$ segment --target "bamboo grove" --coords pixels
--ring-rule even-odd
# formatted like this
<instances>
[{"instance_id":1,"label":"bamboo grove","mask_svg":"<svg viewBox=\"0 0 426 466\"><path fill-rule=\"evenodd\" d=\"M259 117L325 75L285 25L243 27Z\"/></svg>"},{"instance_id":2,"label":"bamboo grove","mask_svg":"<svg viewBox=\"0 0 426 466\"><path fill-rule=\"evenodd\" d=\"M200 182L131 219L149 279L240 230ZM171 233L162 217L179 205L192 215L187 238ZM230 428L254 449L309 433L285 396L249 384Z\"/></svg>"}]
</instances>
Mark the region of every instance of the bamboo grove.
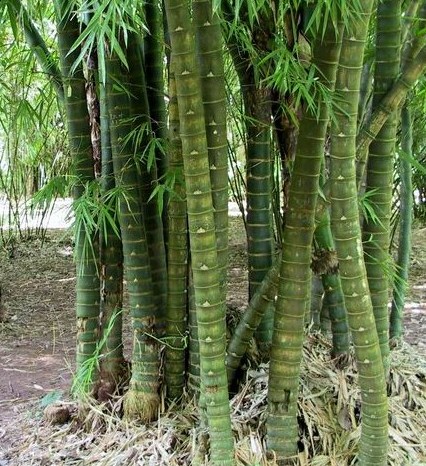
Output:
<instances>
[{"instance_id":1,"label":"bamboo grove","mask_svg":"<svg viewBox=\"0 0 426 466\"><path fill-rule=\"evenodd\" d=\"M103 403L119 392L124 395L123 416L149 423L158 417L163 392L167 401L177 403L189 393L197 398L202 421L209 433L209 458L213 465L235 465L229 399L238 390L244 358L253 338L257 343L262 360L270 363L265 447L283 464L293 464L298 453L299 425L297 406L302 348L308 331L322 331L332 338L334 362L344 365L349 351L354 347L361 393L361 436L357 459L361 466L387 465L388 436L387 380L392 343L403 337L402 314L407 278L412 213L413 171L424 181L424 170L413 154L414 93L421 94L426 58L424 27L426 4L418 0L301 1L201 0L98 1L58 0L41 2L5 0L0 4L2 48L12 38L31 49L33 64L49 82L68 133L66 179L73 196L75 238L77 346L74 392L83 402L88 396ZM227 328L228 218L228 204L231 190L243 210L247 237L249 305L234 329ZM400 217L397 269L392 283L392 230ZM124 358L123 322L128 314L131 319L131 361ZM44 194L55 181L55 173L44 178ZM387 309L393 291L392 311Z\"/></svg>"}]
</instances>

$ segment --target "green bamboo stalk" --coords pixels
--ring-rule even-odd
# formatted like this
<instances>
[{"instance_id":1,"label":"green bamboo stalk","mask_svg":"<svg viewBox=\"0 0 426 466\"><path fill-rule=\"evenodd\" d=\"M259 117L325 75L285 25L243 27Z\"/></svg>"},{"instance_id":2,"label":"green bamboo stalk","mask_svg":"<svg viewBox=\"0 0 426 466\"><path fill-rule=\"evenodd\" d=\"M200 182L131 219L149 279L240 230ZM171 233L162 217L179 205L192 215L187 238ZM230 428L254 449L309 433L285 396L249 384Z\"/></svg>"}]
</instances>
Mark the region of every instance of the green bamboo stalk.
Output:
<instances>
[{"instance_id":1,"label":"green bamboo stalk","mask_svg":"<svg viewBox=\"0 0 426 466\"><path fill-rule=\"evenodd\" d=\"M349 347L349 329L343 293L339 273L337 272L331 272L322 276L322 281L324 289L324 294L323 303L321 311L321 321L327 307L327 319L328 319L332 336L332 342L333 346L332 351L332 356L337 357L348 353Z\"/></svg>"},{"instance_id":2,"label":"green bamboo stalk","mask_svg":"<svg viewBox=\"0 0 426 466\"><path fill-rule=\"evenodd\" d=\"M246 191L247 213L245 221L247 236L248 268L249 278L249 300L253 296L272 264L274 252L273 219L271 208L273 204L272 191L271 118L272 112L272 91L259 82L258 76L261 70L256 70L254 65L253 50L248 50L247 46L237 33L231 32L228 36L228 46L239 81L244 104L244 118L246 138ZM266 54L272 40L275 27L271 10L266 6L255 24L249 24L247 11L244 4L240 13L240 18L245 18L247 33L253 42L252 46L258 54ZM263 317L261 323L256 332L256 339L260 350L264 357L268 355L271 341L273 324L273 308L269 308ZM230 24L235 20L235 12L230 2L222 2L223 13Z\"/></svg>"},{"instance_id":3,"label":"green bamboo stalk","mask_svg":"<svg viewBox=\"0 0 426 466\"><path fill-rule=\"evenodd\" d=\"M393 296L390 317L390 339L399 340L403 334L403 315L410 260L411 244L411 234L413 202L412 191L412 167L407 157L412 156L413 137L412 130L412 118L409 106L406 101L401 112L401 150L403 154L399 158L398 168L400 176L400 209L399 231L397 264L396 275L393 286ZM406 16L404 23L407 40L402 53L401 61L403 66L412 61L416 54L417 47L415 43L420 37L414 38L416 30L408 27L413 23L414 11L411 11ZM416 7L420 9L415 25L419 31L423 29L426 19L426 3L424 2ZM410 6L414 9L419 2L413 2ZM424 39L421 33L420 38Z\"/></svg>"},{"instance_id":4,"label":"green bamboo stalk","mask_svg":"<svg viewBox=\"0 0 426 466\"><path fill-rule=\"evenodd\" d=\"M121 239L118 235L119 228L118 224L111 225L108 221L100 231L100 252L101 288L100 317L100 341L104 342L101 352L101 357L99 361L99 384L97 390L97 397L101 402L109 399L117 390L123 376L124 363L122 333L123 273L123 256ZM115 187L108 114L106 90L104 84L99 84L100 102L101 146L102 157L101 164L101 195L105 198L105 203L109 204L107 198ZM109 213L115 218L116 212Z\"/></svg>"},{"instance_id":5,"label":"green bamboo stalk","mask_svg":"<svg viewBox=\"0 0 426 466\"><path fill-rule=\"evenodd\" d=\"M132 372L129 389L124 400L124 415L129 418L139 418L145 423L157 418L159 402L158 388L159 382L159 359L157 342L154 338L156 321L151 272L142 210L139 179L134 156L134 147L128 136L132 130L131 107L131 98L128 89L130 77L122 68L117 57L113 56L106 61L106 69L109 76L107 83L107 95L115 182L120 191L119 208L119 220L123 247L124 273L129 295L129 305L132 318L133 332Z\"/></svg>"},{"instance_id":6,"label":"green bamboo stalk","mask_svg":"<svg viewBox=\"0 0 426 466\"><path fill-rule=\"evenodd\" d=\"M227 282L228 250L228 164L226 120L226 102L221 31L218 15L213 13L212 0L193 0L193 13L196 42L196 53L200 69L200 78L208 153L217 245L217 253L221 293L221 301L226 302ZM197 357L193 358L194 352L191 346L191 367L197 369ZM197 384L197 373L191 375L191 385ZM191 325L191 331L195 330ZM191 341L195 340L191 336Z\"/></svg>"},{"instance_id":7,"label":"green bamboo stalk","mask_svg":"<svg viewBox=\"0 0 426 466\"><path fill-rule=\"evenodd\" d=\"M402 37L401 44L407 44L407 39L410 35L410 43L412 37L410 33L413 25L416 21L417 14L420 7L422 3L420 0L411 0L408 5L404 13L403 23L402 28ZM424 8L424 2L423 5Z\"/></svg>"},{"instance_id":8,"label":"green bamboo stalk","mask_svg":"<svg viewBox=\"0 0 426 466\"><path fill-rule=\"evenodd\" d=\"M363 256L359 218L355 165L358 99L363 60L363 55L373 1L348 3L348 9L356 11L351 30L345 33L340 58L336 89L340 96L339 102L331 132L330 166L331 204L331 222L339 263L342 285L357 361L362 401L362 426L358 457L359 466L387 465L388 426L386 384L379 343L376 329Z\"/></svg>"},{"instance_id":9,"label":"green bamboo stalk","mask_svg":"<svg viewBox=\"0 0 426 466\"><path fill-rule=\"evenodd\" d=\"M272 201L271 142L271 96L269 90L257 88L253 81L249 88L243 85L243 93L245 104L247 141L246 154L246 190L247 212L246 219L249 289L249 300L253 297L273 262L274 241L273 232L273 219L271 211ZM267 355L272 337L274 315L272 306L265 313L256 332L256 339L262 354Z\"/></svg>"},{"instance_id":10,"label":"green bamboo stalk","mask_svg":"<svg viewBox=\"0 0 426 466\"><path fill-rule=\"evenodd\" d=\"M225 303L221 300L222 294L218 265L217 246L205 124L198 67L194 47L194 34L187 5L178 0L166 0L165 4L170 35L174 70L177 90L187 201L190 245L200 352L201 378L201 395L206 407L210 438L211 460L214 465L231 465L235 463L233 449L233 439L231 427L225 361L226 334L225 317Z\"/></svg>"},{"instance_id":11,"label":"green bamboo stalk","mask_svg":"<svg viewBox=\"0 0 426 466\"><path fill-rule=\"evenodd\" d=\"M226 100L221 29L218 15L213 13L212 0L194 0L193 7L198 59L200 67L200 75L208 150L215 222L219 270L224 301L226 298L226 287L228 256L228 151L226 121Z\"/></svg>"},{"instance_id":12,"label":"green bamboo stalk","mask_svg":"<svg viewBox=\"0 0 426 466\"><path fill-rule=\"evenodd\" d=\"M398 246L397 269L397 274L394 284L392 306L390 316L390 338L396 340L401 339L403 332L403 315L405 298L408 282L408 274L410 262L411 242L411 232L413 213L412 167L407 157L412 155L412 146L413 142L411 113L407 103L403 108L401 114L401 148L403 155L399 157L400 187L400 226Z\"/></svg>"},{"instance_id":13,"label":"green bamboo stalk","mask_svg":"<svg viewBox=\"0 0 426 466\"><path fill-rule=\"evenodd\" d=\"M312 278L311 291L310 314L308 319L305 315L305 320L307 324L311 324L314 330L320 330L320 313L322 306L324 290L322 282L321 277L313 274Z\"/></svg>"},{"instance_id":14,"label":"green bamboo stalk","mask_svg":"<svg viewBox=\"0 0 426 466\"><path fill-rule=\"evenodd\" d=\"M317 114L307 110L301 124L289 195L288 209L286 213L286 225L283 235L283 248L275 316L274 331L272 340L268 395L267 448L274 451L279 461L285 461L297 454L298 429L297 416L297 401L304 332L305 313L309 310L311 278L310 264L312 243L315 227L315 211L319 188L319 182L324 151L324 142L329 119L328 107L323 97L319 97ZM317 79L329 89L333 91L341 43L340 32L335 30L330 19L323 38L319 33L313 48L313 62L317 67Z\"/></svg>"},{"instance_id":15,"label":"green bamboo stalk","mask_svg":"<svg viewBox=\"0 0 426 466\"><path fill-rule=\"evenodd\" d=\"M150 262L156 320L156 330L159 336L164 335L167 294L167 274L166 255L163 226L158 196L150 197L158 184L156 158L150 161L148 155L142 153L152 141L152 122L148 100L147 83L145 78L144 65L142 54L142 44L140 38L135 33L130 33L128 41L127 58L129 65L129 81L131 93L131 115L134 119L133 126L138 127L143 132L140 139L134 148L135 156L137 160L137 168L139 172L139 188L142 204L144 224ZM156 149L153 155L157 155Z\"/></svg>"},{"instance_id":16,"label":"green bamboo stalk","mask_svg":"<svg viewBox=\"0 0 426 466\"><path fill-rule=\"evenodd\" d=\"M149 32L144 36L144 63L146 82L147 95L149 106L149 112L152 130L155 138L165 141L167 138L167 114L165 101L164 68L164 38L162 14L159 3L154 0L148 0L144 2L145 10L146 24ZM158 172L159 179L166 174L168 166L168 160L167 155L157 151L156 163Z\"/></svg>"},{"instance_id":17,"label":"green bamboo stalk","mask_svg":"<svg viewBox=\"0 0 426 466\"><path fill-rule=\"evenodd\" d=\"M226 362L228 382L229 386L233 384L237 370L239 369L241 361L245 354L252 338L261 321L262 317L269 307L274 305L278 281L278 267L279 261L278 259L268 272L260 285L257 289L235 330L228 344L226 358Z\"/></svg>"},{"instance_id":18,"label":"green bamboo stalk","mask_svg":"<svg viewBox=\"0 0 426 466\"><path fill-rule=\"evenodd\" d=\"M331 327L333 346L332 352L333 356L337 356L348 353L349 347L349 328L347 319L347 315L339 272L337 258L331 231L329 212L327 210L321 222L317 227L315 231L315 241L319 249L326 252L325 270L322 271L321 278L324 291L323 307L327 307L328 313L328 317Z\"/></svg>"},{"instance_id":19,"label":"green bamboo stalk","mask_svg":"<svg viewBox=\"0 0 426 466\"><path fill-rule=\"evenodd\" d=\"M188 291L188 243L187 218L185 188L183 174L182 146L179 134L179 118L175 79L173 71L169 78L169 139L170 143L169 150L169 170L176 175L174 191L169 200L168 214L168 285L166 327L167 342L165 356L165 375L166 391L168 399L176 399L182 396L185 383L186 343L187 327Z\"/></svg>"},{"instance_id":20,"label":"green bamboo stalk","mask_svg":"<svg viewBox=\"0 0 426 466\"><path fill-rule=\"evenodd\" d=\"M200 396L201 377L200 360L200 348L198 334L198 330L196 310L195 297L192 273L192 266L189 262L188 273L188 330L189 334L188 379L188 384L189 392L197 397Z\"/></svg>"},{"instance_id":21,"label":"green bamboo stalk","mask_svg":"<svg viewBox=\"0 0 426 466\"><path fill-rule=\"evenodd\" d=\"M389 315L388 311L389 283L385 266L389 261L390 225L392 198L394 159L397 126L398 118L395 110L387 119L379 132L370 145L367 165L366 192L369 196L369 201L377 219L365 215L363 227L364 256L370 292L385 372L389 369ZM401 0L384 0L378 4L377 19L376 48L376 60L374 80L373 109L379 104L398 76L400 68L401 36Z\"/></svg>"},{"instance_id":22,"label":"green bamboo stalk","mask_svg":"<svg viewBox=\"0 0 426 466\"><path fill-rule=\"evenodd\" d=\"M246 223L247 227L249 282L249 297L252 297L272 263L273 233L271 222L271 179L270 126L271 122L270 109L271 96L267 90L257 89L253 80L250 91L244 83L243 91L247 121L246 125L247 137L247 165L246 169L247 191L247 212Z\"/></svg>"},{"instance_id":23,"label":"green bamboo stalk","mask_svg":"<svg viewBox=\"0 0 426 466\"><path fill-rule=\"evenodd\" d=\"M414 85L418 78L423 72L424 68L420 63L425 63L426 57L425 53L420 54L426 43L426 36L422 33L412 39L406 39L401 58L401 74L392 87L380 103L380 107L375 110L368 120L362 127L359 133L357 141L357 181L359 186L364 175L369 145L378 133L389 115L397 109L404 100L407 93ZM426 17L426 4L422 3L417 20L413 26L414 27L421 30ZM403 35L408 37L409 31L409 26L412 22L412 18L410 17L404 20L404 26ZM419 61L415 64L412 63L415 59ZM416 7L414 1L412 5L415 10Z\"/></svg>"},{"instance_id":24,"label":"green bamboo stalk","mask_svg":"<svg viewBox=\"0 0 426 466\"><path fill-rule=\"evenodd\" d=\"M404 100L408 92L422 75L426 67L426 35L422 34L421 36L417 37L404 55L411 58L406 61L398 78L380 102L378 106L358 131L356 151L357 155L357 168L356 173L357 185L359 186L363 178L367 159L368 151L371 141L375 138L387 119L401 104ZM318 212L317 215L326 208L326 204L321 198L317 208ZM323 187L323 191L326 195L330 189L330 184L328 180ZM421 10L426 12L426 8Z\"/></svg>"},{"instance_id":25,"label":"green bamboo stalk","mask_svg":"<svg viewBox=\"0 0 426 466\"><path fill-rule=\"evenodd\" d=\"M367 122L363 125L359 132L357 139L357 153L359 157L358 163L363 162L365 155L370 144L380 130L387 119L399 106L406 96L408 91L413 87L415 83L423 73L426 67L426 47L423 46L412 61L408 63L390 89L382 99ZM356 178L362 178L362 171Z\"/></svg>"},{"instance_id":26,"label":"green bamboo stalk","mask_svg":"<svg viewBox=\"0 0 426 466\"><path fill-rule=\"evenodd\" d=\"M70 149L73 158L76 181L73 191L73 200L78 200L84 193L88 185L94 178L94 169L92 155L91 137L86 99L85 82L81 65L71 74L71 69L79 53L78 48L74 52L70 51L78 37L80 28L77 18L70 10L67 0L56 0L55 4L60 62L64 91ZM88 377L93 382L97 374L87 374L86 363L94 357L98 341L98 327L100 296L100 284L97 267L97 239L93 237L84 224L81 224L79 229L76 233L74 254L77 272L76 295L77 335L76 372L77 379ZM92 389L91 382L86 387Z\"/></svg>"},{"instance_id":27,"label":"green bamboo stalk","mask_svg":"<svg viewBox=\"0 0 426 466\"><path fill-rule=\"evenodd\" d=\"M167 115L165 99L164 64L165 51L164 48L164 35L163 20L162 3L155 0L148 0L144 3L146 23L149 32L144 36L144 53L143 53L149 111L151 126L154 138L156 138L160 144L155 149L156 156L157 178L162 180L167 173L169 162L169 157L166 151L160 148L165 146L168 134L167 125ZM165 243L168 237L167 232L167 212L164 206L167 206L168 198L168 192L163 193L162 226Z\"/></svg>"}]
</instances>

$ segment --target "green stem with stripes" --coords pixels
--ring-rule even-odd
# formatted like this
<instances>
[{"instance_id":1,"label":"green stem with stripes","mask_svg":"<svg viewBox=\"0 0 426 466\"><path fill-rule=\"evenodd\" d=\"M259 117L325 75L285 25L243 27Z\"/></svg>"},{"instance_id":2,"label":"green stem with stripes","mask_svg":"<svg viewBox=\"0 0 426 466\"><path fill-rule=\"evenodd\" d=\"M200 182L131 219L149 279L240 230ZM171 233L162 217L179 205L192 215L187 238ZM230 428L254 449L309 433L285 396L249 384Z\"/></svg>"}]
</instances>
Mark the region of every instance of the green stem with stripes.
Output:
<instances>
[{"instance_id":1,"label":"green stem with stripes","mask_svg":"<svg viewBox=\"0 0 426 466\"><path fill-rule=\"evenodd\" d=\"M124 365L122 330L123 317L122 313L123 291L123 259L122 246L118 223L117 212L113 210L110 214L114 223L112 225L108 220L100 231L100 263L101 277L100 330L100 341L104 342L102 349L102 355L99 362L99 384L97 390L97 397L101 402L109 399L116 391L123 377ZM109 197L115 186L113 167L106 92L105 85L101 83L100 90L101 147L102 154L101 175L101 194L105 200L105 204L114 208L117 202L109 202Z\"/></svg>"},{"instance_id":2,"label":"green stem with stripes","mask_svg":"<svg viewBox=\"0 0 426 466\"><path fill-rule=\"evenodd\" d=\"M131 95L130 102L133 125L139 132L139 137L134 142L134 151L138 174L139 190L143 212L143 217L151 271L156 320L156 331L159 337L164 334L167 293L167 277L166 254L162 219L159 204L158 196L151 197L153 191L158 184L156 159L157 151L154 147L154 154L149 154L148 146L153 143L152 122L148 100L147 84L145 76L141 39L135 34L130 32L128 41L127 58L129 65L129 80Z\"/></svg>"},{"instance_id":3,"label":"green stem with stripes","mask_svg":"<svg viewBox=\"0 0 426 466\"><path fill-rule=\"evenodd\" d=\"M339 263L341 280L352 338L355 348L362 402L362 426L358 457L358 465L363 466L383 466L387 464L388 424L387 399L385 377L364 262L360 228L355 165L358 102L364 50L373 0L360 3L351 1L349 8L356 11L351 31L345 32L340 58L336 89L340 96L339 107L336 111L335 121L332 125L330 157L331 213L331 224Z\"/></svg>"},{"instance_id":4,"label":"green stem with stripes","mask_svg":"<svg viewBox=\"0 0 426 466\"><path fill-rule=\"evenodd\" d=\"M403 313L408 281L408 274L410 262L411 242L411 232L413 213L412 167L410 162L406 157L412 155L412 145L413 141L411 113L407 103L403 108L401 114L401 149L403 153L399 158L400 188L400 226L398 246L397 269L397 276L394 283L392 306L390 316L390 339L400 339L403 334Z\"/></svg>"},{"instance_id":5,"label":"green stem with stripes","mask_svg":"<svg viewBox=\"0 0 426 466\"><path fill-rule=\"evenodd\" d=\"M129 75L123 70L117 57L113 56L107 60L106 66L108 75L107 92L115 183L120 192L119 207L119 220L123 247L124 267L124 274L127 285L133 330L132 372L129 389L124 400L125 417L138 418L147 423L157 417L159 402L158 388L159 382L159 363L158 346L155 339L151 337L155 332L156 319L153 295L151 271L141 204L140 183L134 157L134 146L128 137L132 129L132 120L127 117L131 114L130 94L126 91L129 87Z\"/></svg>"},{"instance_id":6,"label":"green stem with stripes","mask_svg":"<svg viewBox=\"0 0 426 466\"><path fill-rule=\"evenodd\" d=\"M226 361L228 383L230 386L234 383L236 373L240 366L241 360L244 356L249 346L254 334L260 323L263 316L269 307L274 305L278 281L278 268L279 260L270 269L257 289L235 330L228 344L227 350Z\"/></svg>"},{"instance_id":7,"label":"green stem with stripes","mask_svg":"<svg viewBox=\"0 0 426 466\"><path fill-rule=\"evenodd\" d=\"M244 106L244 112L246 139L246 190L247 212L246 221L249 285L249 300L255 294L256 290L273 263L274 247L274 240L273 217L271 210L273 204L272 193L271 117L272 113L272 94L271 90L259 82L258 74L262 72L255 68L253 54L263 55L268 52L275 28L272 12L268 7L264 7L258 24L252 25L247 22L245 26L249 35L255 52L248 50L247 45L236 33L228 33L228 46L239 80ZM274 315L272 306L264 315L260 325L256 332L256 339L261 353L266 357L269 353L269 348L271 341ZM230 2L223 2L224 15L229 23L235 22L235 12ZM247 18L247 10L241 16Z\"/></svg>"},{"instance_id":8,"label":"green stem with stripes","mask_svg":"<svg viewBox=\"0 0 426 466\"><path fill-rule=\"evenodd\" d=\"M324 148L325 137L329 119L328 106L320 96L316 115L308 110L301 122L299 137L289 193L288 209L286 213L286 224L283 235L283 248L275 316L274 330L272 342L268 396L268 409L267 428L268 438L267 449L275 451L278 461L285 461L297 454L298 429L297 416L297 402L304 331L305 315L309 308L310 300L311 272L310 268L312 243L315 227L315 213ZM328 89L333 90L340 49L340 35L329 21L323 40L319 36L313 47L313 61L318 68L317 77Z\"/></svg>"},{"instance_id":9,"label":"green stem with stripes","mask_svg":"<svg viewBox=\"0 0 426 466\"><path fill-rule=\"evenodd\" d=\"M60 60L64 91L70 149L73 158L76 181L73 193L74 201L78 201L85 192L88 186L94 179L94 171L89 120L86 98L85 83L82 67L78 66L72 74L71 69L79 53L79 49L70 52L79 34L80 26L76 17L69 9L68 1L64 0L56 0L55 5L57 21L58 40ZM88 375L91 380L85 387L90 391L96 374L87 374L86 364L94 357L98 341L100 293L100 285L97 260L98 246L97 239L82 220L76 229L75 248L74 254L77 272L76 296L77 336L76 372L77 380Z\"/></svg>"},{"instance_id":10,"label":"green stem with stripes","mask_svg":"<svg viewBox=\"0 0 426 466\"><path fill-rule=\"evenodd\" d=\"M389 367L389 315L388 311L389 285L389 278L386 274L386 266L389 262L390 224L392 196L394 159L398 113L394 111L388 118L370 145L367 165L366 192L369 196L369 201L377 218L371 218L365 214L363 228L364 257L373 308L385 372ZM383 97L389 90L399 73L400 66L401 32L401 0L384 0L379 3L377 15L376 60L374 82L373 109L380 104Z\"/></svg>"},{"instance_id":11,"label":"green stem with stripes","mask_svg":"<svg viewBox=\"0 0 426 466\"><path fill-rule=\"evenodd\" d=\"M334 357L347 353L349 349L349 329L341 282L338 265L330 223L330 216L328 211L326 211L320 223L315 230L315 241L318 248L325 253L326 260L325 269L321 274L322 285L324 289L323 306L328 307L328 316L330 321L331 327L333 346L332 352Z\"/></svg>"},{"instance_id":12,"label":"green stem with stripes","mask_svg":"<svg viewBox=\"0 0 426 466\"><path fill-rule=\"evenodd\" d=\"M235 463L233 449L233 439L231 427L225 361L226 336L225 319L225 305L223 298L219 269L208 152L200 79L198 73L199 65L196 59L194 44L194 32L187 6L179 0L166 0L165 4L170 35L173 67L175 74L178 102L186 189L191 256L200 351L201 381L202 397L206 407L210 437L211 459L213 465L231 465Z\"/></svg>"},{"instance_id":13,"label":"green stem with stripes","mask_svg":"<svg viewBox=\"0 0 426 466\"><path fill-rule=\"evenodd\" d=\"M168 290L167 300L166 331L167 336L165 374L166 391L168 399L175 399L182 396L185 383L186 342L187 330L188 292L188 238L186 200L183 172L182 146L179 133L179 118L175 79L172 71L169 81L169 94L170 98L169 109L169 169L175 176L174 190L169 199L168 212Z\"/></svg>"},{"instance_id":14,"label":"green stem with stripes","mask_svg":"<svg viewBox=\"0 0 426 466\"><path fill-rule=\"evenodd\" d=\"M200 74L208 151L216 231L219 270L224 301L226 298L226 285L228 258L228 152L226 122L226 103L222 40L219 19L218 15L213 13L212 0L193 0L194 21L196 37L198 62L200 66Z\"/></svg>"}]
</instances>

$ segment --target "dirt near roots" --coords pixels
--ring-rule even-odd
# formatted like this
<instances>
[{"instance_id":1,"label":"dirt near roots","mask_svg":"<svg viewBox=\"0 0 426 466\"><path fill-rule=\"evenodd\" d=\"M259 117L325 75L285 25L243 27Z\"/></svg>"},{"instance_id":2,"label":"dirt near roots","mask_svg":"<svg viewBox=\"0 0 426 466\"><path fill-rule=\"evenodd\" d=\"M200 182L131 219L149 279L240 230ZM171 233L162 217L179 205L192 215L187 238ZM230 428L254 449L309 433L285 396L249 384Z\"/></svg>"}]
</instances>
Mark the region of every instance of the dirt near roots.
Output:
<instances>
[{"instance_id":1,"label":"dirt near roots","mask_svg":"<svg viewBox=\"0 0 426 466\"><path fill-rule=\"evenodd\" d=\"M122 464L189 464L189 455L175 462L151 454L141 460L123 456L123 451L112 459L106 456L108 441L103 452L90 457L78 455L69 449L61 453L58 444L66 438L72 444L78 441L89 450L100 424L105 432L105 421L93 420L91 435L79 436L70 428L59 427L59 434L43 420L43 408L56 400L68 400L74 364L74 337L76 331L74 313L75 289L75 271L72 255L72 239L69 232L60 230L49 230L43 245L40 239L32 239L4 247L1 252L0 282L2 293L3 310L7 318L0 326L0 466L28 465L93 464L105 465ZM405 339L408 350L403 359L409 354L414 358L420 357L417 362L426 374L426 332L426 228L417 228L414 233L410 285L405 314ZM246 305L247 273L246 266L245 237L241 219L233 217L231 221L229 288L228 306L232 308L244 309ZM237 402L237 411L246 405L244 417L257 401L253 391L255 386L266 395L265 374L261 367L253 376L246 391ZM186 426L186 439L182 441L187 450L197 442L193 428L193 413L182 413L169 422ZM241 421L241 441L250 451L261 450L262 439L245 430L250 423L247 419ZM425 425L415 426L426 444ZM240 462L248 465L265 464L253 458ZM18 456L19 447L26 444L27 454ZM395 462L391 464L426 464L426 456L424 462ZM346 464L343 460L333 463L325 458L323 464ZM38 443L43 434L45 439L52 435L51 441ZM139 440L126 438L130 446ZM149 437L145 429L137 435ZM36 453L28 454L32 447ZM415 428L407 424L407 430ZM402 439L406 445L410 439ZM167 427L164 435L172 428ZM404 382L396 380L395 385Z\"/></svg>"}]
</instances>

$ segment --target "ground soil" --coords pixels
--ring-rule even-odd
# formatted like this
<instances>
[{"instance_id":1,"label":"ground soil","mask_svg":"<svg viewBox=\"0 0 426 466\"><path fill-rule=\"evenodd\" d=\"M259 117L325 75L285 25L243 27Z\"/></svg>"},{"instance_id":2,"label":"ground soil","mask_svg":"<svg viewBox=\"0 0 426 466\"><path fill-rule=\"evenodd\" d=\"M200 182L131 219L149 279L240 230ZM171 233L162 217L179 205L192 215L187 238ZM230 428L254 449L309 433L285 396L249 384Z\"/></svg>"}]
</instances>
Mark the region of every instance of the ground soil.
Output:
<instances>
[{"instance_id":1,"label":"ground soil","mask_svg":"<svg viewBox=\"0 0 426 466\"><path fill-rule=\"evenodd\" d=\"M54 391L69 391L75 350L73 340L75 333L75 320L73 314L75 295L75 273L72 255L72 243L69 235L62 231L51 231L43 243L39 238L8 245L1 252L0 282L2 289L2 304L6 321L0 324L0 429L7 430L7 422L26 410L28 405ZM2 446L8 443L8 432L0 432Z\"/></svg>"},{"instance_id":2,"label":"ground soil","mask_svg":"<svg viewBox=\"0 0 426 466\"><path fill-rule=\"evenodd\" d=\"M0 253L0 282L2 289L2 305L6 315L5 322L0 324L0 466L7 466L6 452L11 445L21 441L19 429L8 428L11 421L28 416L41 416L43 404L47 397L66 397L69 392L73 372L75 323L74 315L75 285L75 271L72 255L72 239L68 231L53 230L48 232L44 242L36 239L5 245ZM423 338L426 328L426 228L417 228L414 233L410 285L405 316L405 339L426 357L426 344ZM231 249L228 305L233 308L243 309L246 304L247 279L244 230L240 219L234 217L231 221L232 233L230 241Z\"/></svg>"}]
</instances>

